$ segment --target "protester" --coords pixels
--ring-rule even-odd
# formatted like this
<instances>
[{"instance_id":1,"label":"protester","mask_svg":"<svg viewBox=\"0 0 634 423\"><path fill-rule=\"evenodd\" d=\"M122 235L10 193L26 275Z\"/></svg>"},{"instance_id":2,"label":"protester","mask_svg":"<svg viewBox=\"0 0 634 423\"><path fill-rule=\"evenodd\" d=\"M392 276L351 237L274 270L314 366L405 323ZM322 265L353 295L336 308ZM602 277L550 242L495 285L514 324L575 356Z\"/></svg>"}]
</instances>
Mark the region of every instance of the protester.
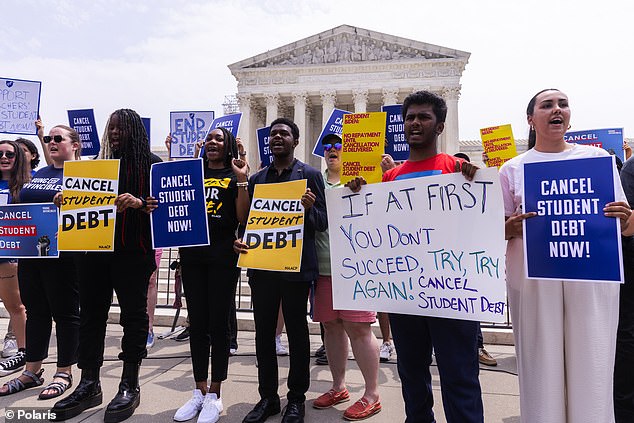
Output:
<instances>
[{"instance_id":1,"label":"protester","mask_svg":"<svg viewBox=\"0 0 634 423\"><path fill-rule=\"evenodd\" d=\"M14 141L16 141L23 151L25 155L26 162L29 164L31 172L31 177L35 174L37 166L39 165L40 161L39 153L37 148L33 142L27 139L23 138L18 138ZM48 148L48 146L44 148Z\"/></svg>"},{"instance_id":2,"label":"protester","mask_svg":"<svg viewBox=\"0 0 634 423\"><path fill-rule=\"evenodd\" d=\"M478 355L478 359L481 364L489 366L497 366L497 360L491 356L489 352L485 349L483 341L484 340L481 328L480 322L478 322L477 341ZM454 154L454 156L462 159L466 161L466 162L470 162L470 158L467 154L459 152L459 153ZM486 166L488 160L488 156L483 152L483 160Z\"/></svg>"},{"instance_id":3,"label":"protester","mask_svg":"<svg viewBox=\"0 0 634 423\"><path fill-rule=\"evenodd\" d=\"M306 179L308 188L300 199L305 210L303 244L300 271L296 273L251 270L249 282L252 294L256 334L256 353L258 364L258 388L261 399L244 419L243 423L259 423L280 412L280 400L277 392L279 383L275 339L275 331L279 306L281 301L289 341L290 365L288 380L289 391L287 395L288 403L282 419L282 423L296 423L304 421L305 407L305 394L310 384L310 345L306 314L308 295L311 286L318 276L317 258L315 248L315 231L324 231L327 227L323 180L320 172L294 158L294 150L299 142L299 129L293 121L281 117L271 122L269 143L273 156L273 163L250 177L249 192L252 199L255 184L283 182ZM248 245L239 240L234 245L237 252L248 253Z\"/></svg>"},{"instance_id":4,"label":"protester","mask_svg":"<svg viewBox=\"0 0 634 423\"><path fill-rule=\"evenodd\" d=\"M28 318L26 324L26 370L17 378L7 383L0 392L0 396L11 394L43 384L43 360L47 358L52 327L51 319L55 320L57 344L57 369L50 384L39 395L39 399L50 399L62 395L72 384L71 366L76 363L79 332L79 297L77 277L72 253L60 253L59 259L39 258L19 259L18 274L21 297L26 307ZM58 125L52 128L48 136L44 137L44 142L48 148L52 164L38 171L30 182L25 184L20 193L20 203L44 203L53 202L54 198L62 189L63 172L64 162L79 159L82 144L76 131L66 125Z\"/></svg>"},{"instance_id":5,"label":"protester","mask_svg":"<svg viewBox=\"0 0 634 423\"><path fill-rule=\"evenodd\" d=\"M614 374L614 394L615 416L616 423L629 423L634 421L634 237L622 237L622 244L625 282L620 288L620 301ZM634 161L627 160L622 169L620 176L623 188L629 203L630 207L634 206Z\"/></svg>"},{"instance_id":6,"label":"protester","mask_svg":"<svg viewBox=\"0 0 634 423\"><path fill-rule=\"evenodd\" d=\"M16 339L17 350L5 360L0 361L0 376L5 376L19 371L25 366L26 360L25 345L26 347L25 331L26 319L25 308L21 300L17 275L17 260L3 257L0 261L0 299L9 314L12 332ZM0 185L0 204L6 204L19 202L19 193L25 183L29 181L31 176L29 163L27 162L23 151L16 142L3 139L0 143L0 172L1 176Z\"/></svg>"},{"instance_id":7,"label":"protester","mask_svg":"<svg viewBox=\"0 0 634 423\"><path fill-rule=\"evenodd\" d=\"M365 382L365 390L362 397L351 406L346 409L343 415L344 419L355 421L365 419L381 411L378 388L379 349L371 325L376 319L376 313L371 311L333 310L333 279L331 275L329 235L327 231L317 232L315 241L319 267L319 276L315 289L313 320L323 323L325 349L333 381L331 389L313 401L313 408L324 409L349 400L350 396L345 383L346 364L348 357L348 345L350 341L355 358ZM340 137L335 134L328 134L322 141L327 168L323 174L326 189L340 188L341 156L342 141Z\"/></svg>"},{"instance_id":8,"label":"protester","mask_svg":"<svg viewBox=\"0 0 634 423\"><path fill-rule=\"evenodd\" d=\"M500 174L506 219L505 234L508 240L506 260L508 294L516 349L519 377L521 422L542 422L606 423L615 421L612 390L619 299L619 284L528 279L525 277L522 221L536 215L534 211L522 212L523 184L523 170L526 163L608 156L608 152L596 147L566 143L563 137L569 127L571 113L567 96L559 90L548 89L539 92L529 101L526 113L529 126L529 145L534 141L534 148L508 161L501 167ZM603 211L606 216L620 219L622 234L627 235L634 233L634 226L629 218L632 214L615 171L614 180L616 201L606 205Z\"/></svg>"},{"instance_id":9,"label":"protester","mask_svg":"<svg viewBox=\"0 0 634 423\"><path fill-rule=\"evenodd\" d=\"M445 416L448 423L481 423L484 419L480 385L478 377L479 369L477 356L476 341L478 323L473 321L389 313L390 323L398 358L397 366L401 382L406 414L406 423L420 422L429 423L435 422L433 410L433 398L430 369L433 348L435 352L439 373ZM460 171L468 179L472 179L477 168L469 163L438 151L438 136L442 133L447 112L445 100L429 91L420 91L409 95L404 101L402 108L405 136L410 147L409 159L402 164L385 172L382 181L389 181L456 172ZM357 178L345 185L357 192L364 180Z\"/></svg>"},{"instance_id":10,"label":"protester","mask_svg":"<svg viewBox=\"0 0 634 423\"><path fill-rule=\"evenodd\" d=\"M118 358L123 361L123 371L118 392L106 409L105 418L106 422L120 422L131 416L140 403L140 391L138 379L140 363L147 353L148 318L146 310L148 280L155 268L154 253L151 242L149 213L156 208L157 200L149 196L150 165L161 160L151 152L147 134L140 117L134 110L120 109L110 115L102 141L100 159L120 159L119 182L119 195L114 199L118 214L116 218L114 252L90 252L79 255L77 262L80 291L80 332L78 366L82 370L81 381L72 394L55 404L53 408L58 420L65 420L77 415L86 409L102 403L102 393L99 375L103 363L104 343L108 313L114 288L121 310L120 323L123 327L122 350Z\"/></svg>"},{"instance_id":11,"label":"protester","mask_svg":"<svg viewBox=\"0 0 634 423\"><path fill-rule=\"evenodd\" d=\"M208 246L179 248L182 275L190 322L190 346L195 387L192 398L184 405L178 409L174 417L174 421L188 421L200 413L198 423L212 423L217 421L223 409L221 394L221 384L227 377L230 342L230 319L231 303L235 301L236 288L241 268L236 267L237 255L232 248L238 224L245 224L249 213L248 170L245 156L238 157L238 146L233 134L224 128L216 128L208 133L204 146L204 182L210 242ZM210 350L211 354L211 383L208 388L208 373Z\"/></svg>"}]
</instances>

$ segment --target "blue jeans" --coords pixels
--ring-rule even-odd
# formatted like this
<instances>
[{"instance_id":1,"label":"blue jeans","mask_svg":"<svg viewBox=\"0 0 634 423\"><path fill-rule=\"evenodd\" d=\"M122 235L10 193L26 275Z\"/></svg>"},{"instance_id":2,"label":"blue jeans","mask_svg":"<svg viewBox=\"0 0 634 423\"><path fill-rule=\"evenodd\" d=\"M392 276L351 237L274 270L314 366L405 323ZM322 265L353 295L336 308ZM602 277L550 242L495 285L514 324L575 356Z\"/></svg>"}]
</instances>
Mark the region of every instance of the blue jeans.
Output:
<instances>
[{"instance_id":1,"label":"blue jeans","mask_svg":"<svg viewBox=\"0 0 634 423\"><path fill-rule=\"evenodd\" d=\"M430 367L432 360L432 347L435 353L441 384L441 391L447 423L484 423L483 408L479 378L479 368L476 343L478 322L390 313L390 323L394 341L398 356L397 366L402 385L402 393L405 403L406 423L434 423L433 402Z\"/></svg>"}]
</instances>

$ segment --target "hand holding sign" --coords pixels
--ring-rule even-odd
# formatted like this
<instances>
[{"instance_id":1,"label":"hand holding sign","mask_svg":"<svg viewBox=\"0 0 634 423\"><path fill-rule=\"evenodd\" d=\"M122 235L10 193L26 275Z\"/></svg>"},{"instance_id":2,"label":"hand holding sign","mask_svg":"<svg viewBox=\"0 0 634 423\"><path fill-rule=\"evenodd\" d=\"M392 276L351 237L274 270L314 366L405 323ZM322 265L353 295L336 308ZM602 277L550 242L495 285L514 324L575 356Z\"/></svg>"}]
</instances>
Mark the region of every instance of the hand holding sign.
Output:
<instances>
[{"instance_id":1,"label":"hand holding sign","mask_svg":"<svg viewBox=\"0 0 634 423\"><path fill-rule=\"evenodd\" d=\"M505 239L508 240L515 237L523 237L523 221L529 218L537 215L536 211L522 214L516 213L506 219L505 226Z\"/></svg>"},{"instance_id":2,"label":"hand holding sign","mask_svg":"<svg viewBox=\"0 0 634 423\"><path fill-rule=\"evenodd\" d=\"M629 206L626 202L611 202L605 205L603 210L606 217L615 217L620 219L621 223L621 231L622 233L626 232L629 225L628 219L632 216L632 211Z\"/></svg>"},{"instance_id":3,"label":"hand holding sign","mask_svg":"<svg viewBox=\"0 0 634 423\"><path fill-rule=\"evenodd\" d=\"M315 194L311 192L310 188L307 188L305 193L302 195L301 199L301 203L305 210L307 210L311 208L315 202L316 198Z\"/></svg>"}]
</instances>

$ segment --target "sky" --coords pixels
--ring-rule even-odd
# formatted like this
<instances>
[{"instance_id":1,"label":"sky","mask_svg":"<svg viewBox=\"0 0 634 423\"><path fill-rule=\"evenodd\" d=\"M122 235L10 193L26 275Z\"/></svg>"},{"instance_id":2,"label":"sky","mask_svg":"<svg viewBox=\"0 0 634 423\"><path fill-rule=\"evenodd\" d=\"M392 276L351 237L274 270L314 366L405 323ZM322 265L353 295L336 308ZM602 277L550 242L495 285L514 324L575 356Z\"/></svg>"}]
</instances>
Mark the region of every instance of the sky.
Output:
<instances>
[{"instance_id":1,"label":"sky","mask_svg":"<svg viewBox=\"0 0 634 423\"><path fill-rule=\"evenodd\" d=\"M623 127L626 138L634 137L634 32L632 25L634 2L623 0L588 1L584 0L442 0L438 1L332 0L4 0L0 33L0 77L42 81L40 114L47 128L68 121L66 109L94 108L100 137L109 114L118 108L131 108L152 120L152 146L160 146L169 130L169 112L179 110L214 110L220 117L225 96L237 93L237 84L227 65L341 25L346 24L472 53L461 80L462 90L459 106L460 140L479 140L479 128L510 123L517 139L527 138L526 106L531 97L542 88L559 88L570 97L572 130Z\"/></svg>"}]
</instances>

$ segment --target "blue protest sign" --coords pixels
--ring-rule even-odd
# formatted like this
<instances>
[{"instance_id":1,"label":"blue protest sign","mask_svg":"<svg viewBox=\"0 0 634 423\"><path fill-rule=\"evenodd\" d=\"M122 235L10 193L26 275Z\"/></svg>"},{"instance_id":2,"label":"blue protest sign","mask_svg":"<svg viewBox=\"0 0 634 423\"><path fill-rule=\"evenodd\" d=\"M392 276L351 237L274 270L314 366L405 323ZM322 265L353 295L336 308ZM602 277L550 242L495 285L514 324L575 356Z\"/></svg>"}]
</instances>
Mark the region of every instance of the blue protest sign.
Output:
<instances>
[{"instance_id":1,"label":"blue protest sign","mask_svg":"<svg viewBox=\"0 0 634 423\"><path fill-rule=\"evenodd\" d=\"M239 124L241 119L242 113L233 114L227 115L214 119L210 128L210 130L220 127L223 127L233 134L236 138L238 134Z\"/></svg>"},{"instance_id":2,"label":"blue protest sign","mask_svg":"<svg viewBox=\"0 0 634 423\"><path fill-rule=\"evenodd\" d=\"M169 248L204 245L209 245L209 237L205 198L203 184L203 161L199 159L187 159L185 160L156 163L152 165L150 178L151 190L151 195L158 200L158 207L151 214L152 236L153 248Z\"/></svg>"},{"instance_id":3,"label":"blue protest sign","mask_svg":"<svg viewBox=\"0 0 634 423\"><path fill-rule=\"evenodd\" d=\"M214 118L214 111L176 111L170 113L170 132L172 140L171 145L170 157L175 158L190 158L194 156L196 142L204 140Z\"/></svg>"},{"instance_id":4,"label":"blue protest sign","mask_svg":"<svg viewBox=\"0 0 634 423\"><path fill-rule=\"evenodd\" d=\"M269 145L269 141L270 127L265 127L257 129L258 148L259 152L260 163L262 164L262 167L267 166L273 162L273 156L270 150Z\"/></svg>"},{"instance_id":5,"label":"blue protest sign","mask_svg":"<svg viewBox=\"0 0 634 423\"><path fill-rule=\"evenodd\" d=\"M524 242L527 277L532 278L561 280L622 282L622 259L618 219L604 216L603 207L615 199L614 173L615 167L613 157L596 157L582 159L528 163L524 165L524 199L523 210L527 212L535 211L538 215L524 221Z\"/></svg>"},{"instance_id":6,"label":"blue protest sign","mask_svg":"<svg viewBox=\"0 0 634 423\"><path fill-rule=\"evenodd\" d=\"M322 141L325 136L333 133L341 137L343 129L343 116L346 114L350 114L351 112L346 111L334 108L329 118L323 128L313 149L312 154L319 157L324 157L324 153L322 145Z\"/></svg>"},{"instance_id":7,"label":"blue protest sign","mask_svg":"<svg viewBox=\"0 0 634 423\"><path fill-rule=\"evenodd\" d=\"M151 147L151 118L147 118L141 117L141 119L147 134L149 143Z\"/></svg>"},{"instance_id":8,"label":"blue protest sign","mask_svg":"<svg viewBox=\"0 0 634 423\"><path fill-rule=\"evenodd\" d=\"M575 131L567 132L564 136L564 141L572 143L590 145L596 146L604 149L612 154L613 153L623 161L625 161L623 149L623 128L610 128L608 129L602 129L579 131Z\"/></svg>"},{"instance_id":9,"label":"blue protest sign","mask_svg":"<svg viewBox=\"0 0 634 423\"><path fill-rule=\"evenodd\" d=\"M100 145L93 109L83 109L79 110L68 110L69 126L73 128L78 134L82 145L81 156L95 156L99 153Z\"/></svg>"},{"instance_id":10,"label":"blue protest sign","mask_svg":"<svg viewBox=\"0 0 634 423\"><path fill-rule=\"evenodd\" d=\"M35 257L47 257L54 258L59 256L57 244L58 218L58 208L52 203L42 203L40 204L14 204L0 206L0 257L22 258Z\"/></svg>"},{"instance_id":11,"label":"blue protest sign","mask_svg":"<svg viewBox=\"0 0 634 423\"><path fill-rule=\"evenodd\" d=\"M216 128L223 127L230 132L236 137L238 133L239 125L241 119L242 113L233 114L227 115L214 119L208 132ZM198 157L202 157L204 153L204 149L202 147Z\"/></svg>"},{"instance_id":12,"label":"blue protest sign","mask_svg":"<svg viewBox=\"0 0 634 423\"><path fill-rule=\"evenodd\" d=\"M395 161L403 161L409 159L409 146L405 138L404 129L404 124L402 114L402 105L388 105L382 107L381 111L386 112L386 140L385 153L391 155Z\"/></svg>"},{"instance_id":13,"label":"blue protest sign","mask_svg":"<svg viewBox=\"0 0 634 423\"><path fill-rule=\"evenodd\" d=\"M35 81L1 78L0 76L0 133L4 133L28 135L37 135L37 130L35 123L39 115L39 111L41 87L41 82Z\"/></svg>"}]
</instances>

